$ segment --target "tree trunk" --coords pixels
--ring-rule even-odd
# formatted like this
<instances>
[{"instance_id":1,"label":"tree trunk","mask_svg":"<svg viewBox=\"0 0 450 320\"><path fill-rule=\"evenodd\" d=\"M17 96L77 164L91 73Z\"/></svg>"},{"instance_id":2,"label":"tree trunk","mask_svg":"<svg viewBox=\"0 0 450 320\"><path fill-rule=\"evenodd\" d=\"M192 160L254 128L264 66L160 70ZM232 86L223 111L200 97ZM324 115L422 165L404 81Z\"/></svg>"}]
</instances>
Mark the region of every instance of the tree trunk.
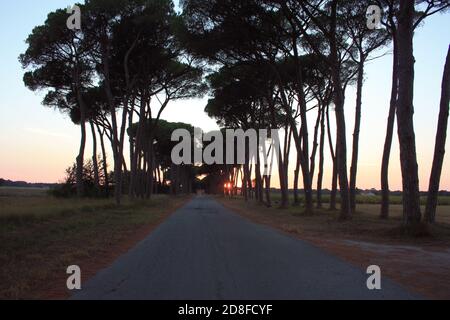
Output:
<instances>
[{"instance_id":1,"label":"tree trunk","mask_svg":"<svg viewBox=\"0 0 450 320\"><path fill-rule=\"evenodd\" d=\"M245 201L247 202L249 197L248 194L247 173L248 175L247 163L247 161L243 166L242 184L242 190Z\"/></svg>"},{"instance_id":2,"label":"tree trunk","mask_svg":"<svg viewBox=\"0 0 450 320\"><path fill-rule=\"evenodd\" d=\"M341 90L337 90L336 97L336 103L335 101L336 109L337 145L336 155L337 163L337 170L339 181L341 210L340 219L345 220L350 219L352 214L350 205L349 190L348 178L347 173L347 149L346 145L345 120L343 109L343 94Z\"/></svg>"},{"instance_id":3,"label":"tree trunk","mask_svg":"<svg viewBox=\"0 0 450 320\"><path fill-rule=\"evenodd\" d=\"M78 197L82 197L84 194L84 183L83 179L84 163L84 155L86 140L86 107L82 97L80 86L78 86L77 91L77 98L79 103L80 113L80 126L81 134L79 151L78 155L76 159L76 188Z\"/></svg>"},{"instance_id":4,"label":"tree trunk","mask_svg":"<svg viewBox=\"0 0 450 320\"><path fill-rule=\"evenodd\" d=\"M341 63L338 54L337 36L335 31L337 30L337 0L332 2L331 9L331 25L330 54L333 67L331 71L332 80L334 88L334 96L336 120L337 140L338 141L336 149L337 163L341 201L340 215L340 219L345 220L351 218L352 214L349 195L349 186L347 170L347 154L346 133L346 129L344 109L344 103L345 97L341 79Z\"/></svg>"},{"instance_id":5,"label":"tree trunk","mask_svg":"<svg viewBox=\"0 0 450 320\"><path fill-rule=\"evenodd\" d=\"M131 198L135 197L134 196L134 192L133 187L134 179L133 177L135 173L135 164L134 160L135 158L134 154L135 150L135 140L130 133L129 138L129 159L130 163L129 184L128 196ZM134 104L130 109L129 111L128 120L130 131L133 125Z\"/></svg>"},{"instance_id":6,"label":"tree trunk","mask_svg":"<svg viewBox=\"0 0 450 320\"><path fill-rule=\"evenodd\" d=\"M266 203L267 207L271 207L272 206L270 193L271 180L271 176L273 165L274 147L272 146L269 147L269 150L267 150L265 142L263 144L262 142L263 150L264 155L265 153L264 173L263 177L264 187L266 199ZM268 162L270 157L270 163Z\"/></svg>"},{"instance_id":7,"label":"tree trunk","mask_svg":"<svg viewBox=\"0 0 450 320\"><path fill-rule=\"evenodd\" d=\"M289 120L291 126L294 140L297 151L297 155L300 159L300 167L302 171L303 182L305 199L305 212L313 213L312 185L311 180L309 164L309 160L308 156L305 156L305 152L302 147L302 141L301 137L305 135L304 131L299 135L296 125L295 121L291 116ZM304 140L303 143L304 146Z\"/></svg>"},{"instance_id":8,"label":"tree trunk","mask_svg":"<svg viewBox=\"0 0 450 320\"><path fill-rule=\"evenodd\" d=\"M300 201L298 192L298 188L300 171L300 156L298 152L297 153L297 158L296 167L294 173L294 184L293 188L294 198L294 205L296 205L296 206L300 204Z\"/></svg>"},{"instance_id":9,"label":"tree trunk","mask_svg":"<svg viewBox=\"0 0 450 320\"><path fill-rule=\"evenodd\" d=\"M118 127L116 113L116 106L111 88L110 77L109 60L110 56L109 51L108 44L102 41L101 47L103 72L104 80L104 86L110 112L111 116L112 131L112 135L111 139L114 162L114 181L115 185L114 189L114 193L116 204L121 204L122 184L122 161L123 157L120 153L120 147Z\"/></svg>"},{"instance_id":10,"label":"tree trunk","mask_svg":"<svg viewBox=\"0 0 450 320\"><path fill-rule=\"evenodd\" d=\"M148 150L149 154L148 163L149 161L148 168L148 175L147 182L149 186L148 188L147 195L147 199L151 198L154 188L154 177L155 161L154 156L152 139L149 140Z\"/></svg>"},{"instance_id":11,"label":"tree trunk","mask_svg":"<svg viewBox=\"0 0 450 320\"><path fill-rule=\"evenodd\" d=\"M285 152L281 149L281 141L280 143L279 150L274 150L274 152L277 152L277 158L278 170L280 186L281 197L280 208L285 210L289 204L288 187L288 183L286 179L285 171L285 167L283 161L286 161L288 159L284 159ZM288 123L292 121L292 116L290 113L286 96L283 90L281 90L281 94L283 103L283 107L285 108L286 112L286 119ZM271 123L274 128L276 128L277 124L275 116L275 108L273 103L270 103L271 119ZM285 129L285 140L284 138L285 143L284 148L286 148L287 137L289 133L288 134L288 129Z\"/></svg>"},{"instance_id":12,"label":"tree trunk","mask_svg":"<svg viewBox=\"0 0 450 320\"><path fill-rule=\"evenodd\" d=\"M139 174L141 166L140 159L140 155L142 151L145 130L146 130L145 122L146 102L146 96L145 91L142 97L141 95L141 100L140 104L138 125L136 131L136 135L133 143L130 142L130 148L134 146L134 150L130 151L130 155L131 159L130 168L129 197L132 198L138 195L138 182L140 181Z\"/></svg>"},{"instance_id":13,"label":"tree trunk","mask_svg":"<svg viewBox=\"0 0 450 320\"><path fill-rule=\"evenodd\" d=\"M332 184L330 198L330 205L329 209L331 210L335 210L337 209L336 205L337 201L337 195L338 175L338 161L339 161L337 157L338 152L336 149L336 157L333 162L332 180Z\"/></svg>"},{"instance_id":14,"label":"tree trunk","mask_svg":"<svg viewBox=\"0 0 450 320\"><path fill-rule=\"evenodd\" d=\"M433 162L430 178L425 214L426 221L430 223L434 223L435 219L438 193L445 151L446 136L447 130L449 111L450 85L450 46L449 48L445 64L441 89L440 111L439 114Z\"/></svg>"},{"instance_id":15,"label":"tree trunk","mask_svg":"<svg viewBox=\"0 0 450 320\"><path fill-rule=\"evenodd\" d=\"M398 91L398 46L396 34L394 30L393 35L393 62L392 85L389 112L387 123L386 135L382 159L381 174L381 192L382 196L381 205L380 218L385 219L389 218L389 186L388 179L390 155L393 136Z\"/></svg>"},{"instance_id":16,"label":"tree trunk","mask_svg":"<svg viewBox=\"0 0 450 320\"><path fill-rule=\"evenodd\" d=\"M284 165L283 170L283 175L286 187L285 188L285 193L284 198L285 196L288 207L289 205L289 157L291 145L291 139L292 135L290 135L286 152L284 158L285 156L285 159L283 165Z\"/></svg>"},{"instance_id":17,"label":"tree trunk","mask_svg":"<svg viewBox=\"0 0 450 320\"><path fill-rule=\"evenodd\" d=\"M138 158L136 170L135 192L135 193L137 197L142 197L143 195L143 178L142 178L145 167L144 155L139 151L137 154Z\"/></svg>"},{"instance_id":18,"label":"tree trunk","mask_svg":"<svg viewBox=\"0 0 450 320\"><path fill-rule=\"evenodd\" d=\"M94 175L94 181L96 192L98 192L100 188L99 177L99 171L97 155L97 140L96 133L93 121L91 119L90 124L92 134L93 148L93 154L92 159L93 163Z\"/></svg>"},{"instance_id":19,"label":"tree trunk","mask_svg":"<svg viewBox=\"0 0 450 320\"><path fill-rule=\"evenodd\" d=\"M252 179L252 165L249 164L248 167L247 183L248 185L249 195L250 199L253 199L255 195L255 192Z\"/></svg>"},{"instance_id":20,"label":"tree trunk","mask_svg":"<svg viewBox=\"0 0 450 320\"><path fill-rule=\"evenodd\" d=\"M284 169L285 168L283 162L287 159L283 159L283 153L281 149L280 147L280 150L274 152L278 152L279 156L278 161L278 168L280 184L281 198L280 208L282 209L286 209L287 208L289 203L287 190L288 190L287 182L285 178Z\"/></svg>"},{"instance_id":21,"label":"tree trunk","mask_svg":"<svg viewBox=\"0 0 450 320\"><path fill-rule=\"evenodd\" d=\"M357 90L357 94L355 112L355 121L353 137L353 141L352 156L350 172L350 200L351 210L354 212L356 208L356 189L357 169L358 161L359 143L359 139L361 119L362 95L363 84L364 68L364 58L362 54L360 54L360 62L358 68Z\"/></svg>"},{"instance_id":22,"label":"tree trunk","mask_svg":"<svg viewBox=\"0 0 450 320\"><path fill-rule=\"evenodd\" d=\"M319 155L319 169L317 181L317 208L322 208L322 187L324 171L324 156L325 134L325 106L322 106L322 111L320 129Z\"/></svg>"},{"instance_id":23,"label":"tree trunk","mask_svg":"<svg viewBox=\"0 0 450 320\"><path fill-rule=\"evenodd\" d=\"M265 182L265 187L266 201L267 207L271 207L272 205L271 201L270 192L271 179L270 175L266 175L264 178Z\"/></svg>"},{"instance_id":24,"label":"tree trunk","mask_svg":"<svg viewBox=\"0 0 450 320\"><path fill-rule=\"evenodd\" d=\"M314 134L312 152L310 160L310 171L311 181L313 180L315 171L315 163L317 151L319 145L318 140L319 129L321 118L321 106L319 102L318 109L318 113L315 126L314 129Z\"/></svg>"},{"instance_id":25,"label":"tree trunk","mask_svg":"<svg viewBox=\"0 0 450 320\"><path fill-rule=\"evenodd\" d=\"M327 127L327 132L330 152L333 164L332 177L332 184L330 196L330 204L329 209L332 210L336 210L336 204L337 182L337 155L334 146L333 148L333 143L332 139L330 122L329 115L329 106L328 104L326 113Z\"/></svg>"},{"instance_id":26,"label":"tree trunk","mask_svg":"<svg viewBox=\"0 0 450 320\"><path fill-rule=\"evenodd\" d=\"M102 163L104 178L104 183L105 193L106 197L109 197L109 181L108 172L107 159L105 146L104 141L104 134L101 130L99 125L97 123L97 130L99 134L100 138L101 147L102 153Z\"/></svg>"},{"instance_id":27,"label":"tree trunk","mask_svg":"<svg viewBox=\"0 0 450 320\"><path fill-rule=\"evenodd\" d=\"M255 184L256 200L257 198L258 202L263 203L263 198L262 183L262 179L259 165L255 165Z\"/></svg>"},{"instance_id":28,"label":"tree trunk","mask_svg":"<svg viewBox=\"0 0 450 320\"><path fill-rule=\"evenodd\" d=\"M418 170L416 152L415 135L413 121L414 107L413 109L414 71L413 40L413 21L415 10L413 1L407 0L400 0L400 9L398 21L399 61L399 86L397 110L397 122L400 150L400 156L403 190L403 218L405 226L409 227L420 222L421 218Z\"/></svg>"},{"instance_id":29,"label":"tree trunk","mask_svg":"<svg viewBox=\"0 0 450 320\"><path fill-rule=\"evenodd\" d=\"M309 161L308 134L307 127L302 124L302 129L300 135L302 142L299 140L300 138L295 139L297 129L294 124L293 131L294 135L294 139L297 141L296 144L298 154L300 157L300 167L302 171L303 183L305 199L305 212L311 214L313 213L314 209L313 210L312 187L312 182L309 165ZM305 121L306 125L306 110L304 118L302 116L302 122Z\"/></svg>"},{"instance_id":30,"label":"tree trunk","mask_svg":"<svg viewBox=\"0 0 450 320\"><path fill-rule=\"evenodd\" d=\"M299 58L299 55L297 45L297 38L293 37L293 49L296 65L297 88L298 100L299 98L300 115L302 127L300 134L300 139L302 139L302 143L300 148L300 141L295 136L295 131L293 136L298 140L297 147L298 151L302 150L301 161L300 161L302 169L305 200L305 209L306 213L313 213L314 209L313 207L312 182L312 177L309 166L309 144L307 116L307 105L305 97L303 76ZM295 120L291 122L292 127L296 132Z\"/></svg>"}]
</instances>

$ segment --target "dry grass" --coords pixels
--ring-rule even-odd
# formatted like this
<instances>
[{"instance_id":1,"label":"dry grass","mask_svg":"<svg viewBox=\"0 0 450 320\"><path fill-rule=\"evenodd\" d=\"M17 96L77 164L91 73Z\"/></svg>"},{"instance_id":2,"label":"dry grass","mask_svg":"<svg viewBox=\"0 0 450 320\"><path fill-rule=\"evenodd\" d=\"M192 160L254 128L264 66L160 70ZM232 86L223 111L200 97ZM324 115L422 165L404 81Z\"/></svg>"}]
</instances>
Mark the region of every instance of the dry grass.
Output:
<instances>
[{"instance_id":1,"label":"dry grass","mask_svg":"<svg viewBox=\"0 0 450 320\"><path fill-rule=\"evenodd\" d=\"M356 197L356 204L381 204L381 196L377 195L357 194ZM394 194L391 194L389 198L391 205L402 205L402 196ZM438 196L438 206L450 206L450 196ZM281 200L281 192L271 192L271 196L272 200L277 201ZM322 197L323 204L329 202L330 198L330 194L324 194ZM421 205L425 205L426 203L427 197L423 195L420 198ZM304 201L304 197L301 191L298 198L302 201ZM290 201L294 202L294 197L292 193L289 195ZM316 193L317 192L313 191L313 201L316 202ZM339 202L340 197L338 192L337 197L337 202Z\"/></svg>"},{"instance_id":2,"label":"dry grass","mask_svg":"<svg viewBox=\"0 0 450 320\"><path fill-rule=\"evenodd\" d=\"M168 196L156 196L150 201L125 202L120 206L116 206L112 200L79 200L57 199L44 195L26 196L18 194L25 191L21 190L13 196L0 196L0 298L7 299L39 298L46 294L45 290L51 283L65 274L68 265L79 265L105 254L117 245L131 236L142 226L155 224L175 208L186 200L186 198L172 198L168 202Z\"/></svg>"},{"instance_id":3,"label":"dry grass","mask_svg":"<svg viewBox=\"0 0 450 320\"><path fill-rule=\"evenodd\" d=\"M48 193L48 189L40 188L30 188L10 187L0 187L0 202L2 198L8 197L12 198L23 197L46 197Z\"/></svg>"},{"instance_id":4,"label":"dry grass","mask_svg":"<svg viewBox=\"0 0 450 320\"><path fill-rule=\"evenodd\" d=\"M269 225L290 233L323 238L333 238L396 243L441 243L450 245L450 206L439 206L437 212L437 224L429 228L430 236L425 239L410 236L401 232L402 205L391 205L390 220L379 220L380 205L374 204L359 204L352 220L348 221L339 221L339 212L324 209L315 211L314 215L305 215L301 207L292 206L283 210L275 206L268 208L253 201L246 202L240 198L217 198L223 203L250 219L256 222Z\"/></svg>"}]
</instances>

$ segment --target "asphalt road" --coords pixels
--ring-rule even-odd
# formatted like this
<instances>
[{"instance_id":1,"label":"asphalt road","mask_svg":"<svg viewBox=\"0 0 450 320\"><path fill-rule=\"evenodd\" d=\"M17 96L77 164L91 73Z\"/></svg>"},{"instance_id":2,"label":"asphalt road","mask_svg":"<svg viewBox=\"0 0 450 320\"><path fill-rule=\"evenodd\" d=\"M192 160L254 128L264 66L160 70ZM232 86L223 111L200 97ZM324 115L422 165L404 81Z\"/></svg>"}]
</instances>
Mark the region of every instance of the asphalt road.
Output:
<instances>
[{"instance_id":1,"label":"asphalt road","mask_svg":"<svg viewBox=\"0 0 450 320\"><path fill-rule=\"evenodd\" d=\"M359 269L335 257L308 243L294 238L267 227L252 223L234 213L209 197L199 196L176 212L145 239L124 255L119 258L110 266L82 285L82 290L73 295L72 299L124 299L181 300L204 299L208 300L225 299L263 299L412 299L417 297L382 275L381 290L368 290L366 285L367 275L364 270Z\"/></svg>"}]
</instances>

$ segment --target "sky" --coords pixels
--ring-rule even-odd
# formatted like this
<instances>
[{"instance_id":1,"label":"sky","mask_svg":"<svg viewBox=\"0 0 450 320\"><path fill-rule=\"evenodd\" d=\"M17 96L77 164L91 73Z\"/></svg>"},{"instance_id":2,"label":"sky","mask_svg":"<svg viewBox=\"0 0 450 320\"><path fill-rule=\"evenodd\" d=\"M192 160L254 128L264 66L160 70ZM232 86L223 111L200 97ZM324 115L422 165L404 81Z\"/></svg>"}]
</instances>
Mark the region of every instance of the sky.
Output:
<instances>
[{"instance_id":1,"label":"sky","mask_svg":"<svg viewBox=\"0 0 450 320\"><path fill-rule=\"evenodd\" d=\"M35 93L24 87L22 79L24 73L17 57L26 50L25 40L35 26L42 24L50 11L72 5L76 1L60 0L18 0L16 1L2 1L2 9L0 13L0 40L2 44L0 54L0 178L33 182L57 182L63 179L65 169L73 163L79 147L79 127L72 124L68 116L56 110L45 107L40 104L45 92ZM419 168L420 190L427 190L433 156L435 136L437 124L443 67L450 40L450 13L430 17L416 32L414 42L415 67L414 120ZM388 53L382 57L367 64L363 94L362 125L360 136L360 152L358 178L358 187L363 189L380 188L380 166L385 135L391 85L392 59L389 47L377 54ZM185 122L201 128L205 131L216 130L217 124L204 113L206 98L172 102L164 112L162 118L169 121ZM391 190L401 190L401 178L397 136L395 131L389 173ZM347 123L347 134L350 164L351 139L354 122L354 107L356 98L354 87L347 90L345 110ZM450 190L450 156L446 155L444 162L441 181L441 189ZM328 156L325 165L324 186L329 187L331 179L331 164ZM86 156L90 157L91 141L87 141ZM311 127L314 122L315 115L310 113ZM446 149L450 151L450 139L447 139ZM293 154L291 164L296 162Z\"/></svg>"}]
</instances>

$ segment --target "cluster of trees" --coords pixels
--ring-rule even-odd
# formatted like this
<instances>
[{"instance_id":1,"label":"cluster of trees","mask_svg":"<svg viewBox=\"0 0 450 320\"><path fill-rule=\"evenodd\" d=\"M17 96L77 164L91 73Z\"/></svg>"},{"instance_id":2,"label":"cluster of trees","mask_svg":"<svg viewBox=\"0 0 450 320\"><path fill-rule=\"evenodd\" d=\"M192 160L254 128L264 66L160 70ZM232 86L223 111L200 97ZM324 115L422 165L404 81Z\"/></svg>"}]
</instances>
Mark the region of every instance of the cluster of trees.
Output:
<instances>
[{"instance_id":1,"label":"cluster of trees","mask_svg":"<svg viewBox=\"0 0 450 320\"><path fill-rule=\"evenodd\" d=\"M224 127L238 128L283 128L286 134L284 148L278 152L278 169L282 197L281 208L288 205L288 170L291 141L295 146L297 159L294 181L294 193L297 202L299 179L302 179L306 211L314 211L312 182L317 173L317 207L323 206L321 196L324 160L324 145L328 142L333 162L333 176L330 208L336 208L336 193L339 188L341 219L350 219L355 209L358 161L358 149L363 99L364 65L375 56L377 49L393 44L392 92L383 158L381 178L383 193L383 203L380 216L387 219L389 211L389 197L388 170L395 118L397 122L403 185L403 208L404 224L410 226L422 221L419 198L418 170L414 136L413 113L414 68L413 45L414 30L430 15L446 10L449 6L448 1L432 1L386 0L372 1L350 0L346 1L330 0L279 1L259 0L240 1L226 0L184 0L183 5L184 33L181 39L190 54L216 67L214 73L207 78L213 96L205 110ZM436 153L425 215L428 222L433 222L436 208L436 201L445 143L446 120L448 116L448 64L447 62L442 87L441 111L436 142ZM355 118L350 162L347 159L346 117L344 109L346 90L349 85L356 85ZM263 184L269 191L270 177L261 176L260 166L254 166L256 197L259 201L270 203L268 191L264 201ZM367 22L367 9L376 2L383 13L379 29L369 29ZM244 164L242 175L243 189L251 185L249 166ZM315 112L317 116L314 125L308 123L309 114ZM330 121L333 110L336 132L332 133ZM229 175L229 181L235 181L236 174L232 171ZM320 161L316 169L316 157Z\"/></svg>"},{"instance_id":2,"label":"cluster of trees","mask_svg":"<svg viewBox=\"0 0 450 320\"><path fill-rule=\"evenodd\" d=\"M358 165L358 150L363 104L364 70L367 62L376 58L377 50L393 45L392 90L382 165L381 180L383 200L380 216L387 219L389 211L388 170L395 118L397 122L403 183L404 224L409 226L421 222L418 176L413 119L414 68L413 45L414 30L429 16L449 8L447 1L375 0L245 0L184 0L180 2L181 13L176 13L171 0L87 0L80 6L82 14L82 30L70 30L66 28L67 13L63 10L50 13L44 25L35 28L27 40L28 49L19 59L28 71L24 77L25 84L32 90L42 89L49 90L43 103L68 112L81 129L81 140L75 175L78 195L83 194L83 169L86 135L88 124L94 141L93 150L94 185L100 184L99 167L105 169L103 183L109 186L104 137L110 141L114 164L114 192L117 203L127 190L130 197L149 196L165 183L164 176L171 176L174 192L193 179L196 171L192 166L174 166L169 159L170 131L186 125L163 123L160 118L170 101L201 96L209 89L211 96L205 111L224 128L282 129L285 133L283 148L275 151L272 147L262 151L272 159L276 151L281 191L281 207L288 206L289 155L295 148L294 195L298 204L301 182L303 186L305 211L313 213L315 202L319 208L323 206L322 191L326 144L330 152L333 166L330 208L336 209L339 194L341 219L350 219L355 209ZM244 197L252 196L270 205L270 176L261 171L260 166L247 163L242 166L205 166L196 173L218 173L235 186L240 176ZM447 126L449 90L449 63L447 58L444 75L435 155L425 216L428 222L434 221ZM349 153L344 105L347 87L356 85L355 118L351 148ZM371 30L367 25L367 8L375 3L382 9L381 28ZM130 159L124 158L125 134L128 133ZM100 141L102 165L97 162L97 134Z\"/></svg>"},{"instance_id":3,"label":"cluster of trees","mask_svg":"<svg viewBox=\"0 0 450 320\"><path fill-rule=\"evenodd\" d=\"M82 29L70 31L65 24L69 16L65 10L58 10L49 14L45 24L35 28L27 40L28 49L19 57L23 67L28 70L24 76L25 85L32 90L48 90L42 104L57 108L70 114L72 121L80 125L81 141L76 163L76 183L78 196L84 195L83 171L87 126L90 126L93 142L93 165L95 174L94 185L100 184L97 156L97 134L99 137L103 164L104 176L108 177L107 168L105 137L110 141L113 158L113 180L115 200L120 204L126 177L130 196L150 196L153 189L150 184L142 186L140 180L144 177L151 180L157 175L154 147L155 130L162 114L170 101L200 96L205 92L205 85L202 81L203 69L194 65L194 60L187 56L175 32L183 22L181 17L175 13L172 0L88 0L79 6L82 16ZM129 169L124 154L124 149L127 129L133 126L135 120L135 135L129 137L130 149ZM108 188L111 182L106 178L103 183Z\"/></svg>"},{"instance_id":4,"label":"cluster of trees","mask_svg":"<svg viewBox=\"0 0 450 320\"><path fill-rule=\"evenodd\" d=\"M90 159L84 162L82 174L83 192L82 197L98 197L102 196L109 197L108 179L109 179L107 170L103 170L101 161L100 168L97 167L99 164L94 165L94 161ZM77 169L77 165L75 162L73 165L66 169L64 181L50 189L50 194L59 198L68 198L73 196L77 191L76 185Z\"/></svg>"}]
</instances>

